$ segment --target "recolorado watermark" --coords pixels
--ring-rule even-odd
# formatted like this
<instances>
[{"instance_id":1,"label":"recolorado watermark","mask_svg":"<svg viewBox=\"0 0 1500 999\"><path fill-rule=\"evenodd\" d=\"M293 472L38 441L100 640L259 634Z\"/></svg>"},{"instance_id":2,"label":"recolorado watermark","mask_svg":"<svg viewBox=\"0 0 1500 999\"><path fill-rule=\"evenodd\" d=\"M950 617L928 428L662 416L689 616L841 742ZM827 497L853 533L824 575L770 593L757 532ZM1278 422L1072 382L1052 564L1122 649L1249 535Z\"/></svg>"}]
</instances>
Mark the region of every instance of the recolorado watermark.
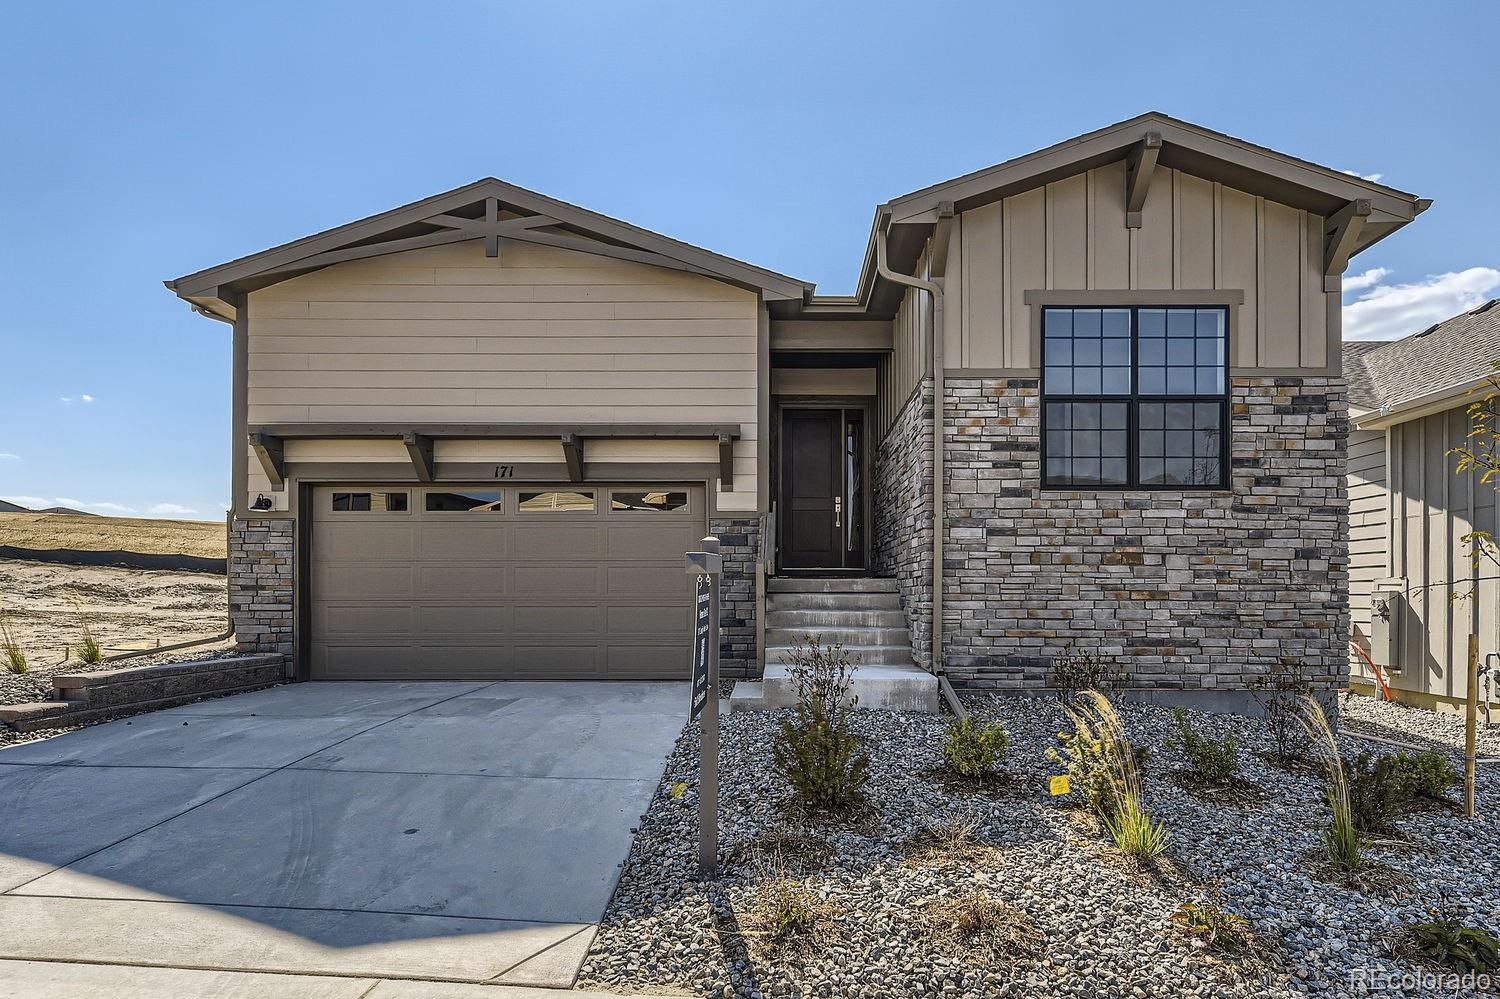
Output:
<instances>
[{"instance_id":1,"label":"recolorado watermark","mask_svg":"<svg viewBox=\"0 0 1500 999\"><path fill-rule=\"evenodd\" d=\"M1467 972L1463 973L1422 970L1394 971L1376 968L1354 968L1349 971L1350 992L1355 995L1371 995L1389 992L1457 993L1461 990L1492 991L1495 984L1495 978L1487 973Z\"/></svg>"}]
</instances>

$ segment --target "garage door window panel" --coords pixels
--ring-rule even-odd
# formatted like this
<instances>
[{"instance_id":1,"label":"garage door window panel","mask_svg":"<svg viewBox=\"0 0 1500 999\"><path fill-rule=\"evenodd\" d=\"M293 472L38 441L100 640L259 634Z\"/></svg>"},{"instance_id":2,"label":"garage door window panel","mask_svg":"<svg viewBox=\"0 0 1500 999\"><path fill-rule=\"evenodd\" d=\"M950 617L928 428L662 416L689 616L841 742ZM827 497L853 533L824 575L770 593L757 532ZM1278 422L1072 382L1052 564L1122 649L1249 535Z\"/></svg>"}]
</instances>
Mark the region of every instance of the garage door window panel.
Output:
<instances>
[{"instance_id":1,"label":"garage door window panel","mask_svg":"<svg viewBox=\"0 0 1500 999\"><path fill-rule=\"evenodd\" d=\"M523 490L518 493L518 510L523 513L593 513L596 509L595 493L591 491L573 490L527 491Z\"/></svg>"},{"instance_id":2,"label":"garage door window panel","mask_svg":"<svg viewBox=\"0 0 1500 999\"><path fill-rule=\"evenodd\" d=\"M408 494L404 492L352 492L332 492L330 504L331 512L342 513L403 513L409 510Z\"/></svg>"},{"instance_id":3,"label":"garage door window panel","mask_svg":"<svg viewBox=\"0 0 1500 999\"><path fill-rule=\"evenodd\" d=\"M433 491L426 493L425 510L430 513L501 513L504 509L503 493L498 491Z\"/></svg>"},{"instance_id":4,"label":"garage door window panel","mask_svg":"<svg viewBox=\"0 0 1500 999\"><path fill-rule=\"evenodd\" d=\"M683 490L669 490L619 491L611 491L610 512L620 514L684 511L689 508L689 494Z\"/></svg>"}]
</instances>

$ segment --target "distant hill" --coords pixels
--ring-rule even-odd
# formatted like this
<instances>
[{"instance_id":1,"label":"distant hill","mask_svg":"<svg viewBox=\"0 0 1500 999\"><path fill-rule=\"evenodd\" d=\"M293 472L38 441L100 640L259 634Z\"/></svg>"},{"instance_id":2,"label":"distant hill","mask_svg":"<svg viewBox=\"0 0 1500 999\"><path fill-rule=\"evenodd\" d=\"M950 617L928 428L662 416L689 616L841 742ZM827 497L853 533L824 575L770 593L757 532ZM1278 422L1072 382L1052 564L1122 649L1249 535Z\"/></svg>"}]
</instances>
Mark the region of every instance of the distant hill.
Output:
<instances>
[{"instance_id":1,"label":"distant hill","mask_svg":"<svg viewBox=\"0 0 1500 999\"><path fill-rule=\"evenodd\" d=\"M0 545L36 550L67 549L100 551L119 550L150 554L178 554L212 558L225 558L225 526L223 522L207 522L104 517L96 515L78 516L64 513L28 512L11 512L0 518Z\"/></svg>"},{"instance_id":2,"label":"distant hill","mask_svg":"<svg viewBox=\"0 0 1500 999\"><path fill-rule=\"evenodd\" d=\"M25 513L32 512L28 508L12 503L6 501L0 500L0 513Z\"/></svg>"},{"instance_id":3,"label":"distant hill","mask_svg":"<svg viewBox=\"0 0 1500 999\"><path fill-rule=\"evenodd\" d=\"M71 516L83 516L94 517L99 515L88 512L61 506L56 506L35 511L33 512L48 514L53 514Z\"/></svg>"}]
</instances>

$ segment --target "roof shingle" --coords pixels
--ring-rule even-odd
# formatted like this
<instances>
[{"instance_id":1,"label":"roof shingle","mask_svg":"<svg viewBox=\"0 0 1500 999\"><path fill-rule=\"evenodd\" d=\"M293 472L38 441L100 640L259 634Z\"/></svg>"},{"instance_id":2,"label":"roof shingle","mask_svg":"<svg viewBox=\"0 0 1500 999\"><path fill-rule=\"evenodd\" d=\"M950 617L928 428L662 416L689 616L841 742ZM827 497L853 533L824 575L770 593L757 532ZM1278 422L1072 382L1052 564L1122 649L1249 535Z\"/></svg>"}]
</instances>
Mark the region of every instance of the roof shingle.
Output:
<instances>
[{"instance_id":1,"label":"roof shingle","mask_svg":"<svg viewBox=\"0 0 1500 999\"><path fill-rule=\"evenodd\" d=\"M1500 299L1493 300L1422 331L1396 341L1346 341L1343 345L1344 368L1352 404L1371 410L1393 407L1493 372L1500 359Z\"/></svg>"}]
</instances>

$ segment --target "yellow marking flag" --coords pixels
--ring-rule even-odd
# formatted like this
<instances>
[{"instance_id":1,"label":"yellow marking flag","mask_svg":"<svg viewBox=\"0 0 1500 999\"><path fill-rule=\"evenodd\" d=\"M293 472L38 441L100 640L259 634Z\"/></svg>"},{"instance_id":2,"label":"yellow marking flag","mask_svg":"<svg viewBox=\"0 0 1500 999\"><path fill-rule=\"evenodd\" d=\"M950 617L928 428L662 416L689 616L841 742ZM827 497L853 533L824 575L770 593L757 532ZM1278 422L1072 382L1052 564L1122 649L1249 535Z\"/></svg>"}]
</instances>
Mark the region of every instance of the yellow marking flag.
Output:
<instances>
[{"instance_id":1,"label":"yellow marking flag","mask_svg":"<svg viewBox=\"0 0 1500 999\"><path fill-rule=\"evenodd\" d=\"M1052 776L1049 780L1049 791L1052 796L1057 796L1069 794L1071 790L1070 779L1067 775L1060 775L1058 776Z\"/></svg>"}]
</instances>

